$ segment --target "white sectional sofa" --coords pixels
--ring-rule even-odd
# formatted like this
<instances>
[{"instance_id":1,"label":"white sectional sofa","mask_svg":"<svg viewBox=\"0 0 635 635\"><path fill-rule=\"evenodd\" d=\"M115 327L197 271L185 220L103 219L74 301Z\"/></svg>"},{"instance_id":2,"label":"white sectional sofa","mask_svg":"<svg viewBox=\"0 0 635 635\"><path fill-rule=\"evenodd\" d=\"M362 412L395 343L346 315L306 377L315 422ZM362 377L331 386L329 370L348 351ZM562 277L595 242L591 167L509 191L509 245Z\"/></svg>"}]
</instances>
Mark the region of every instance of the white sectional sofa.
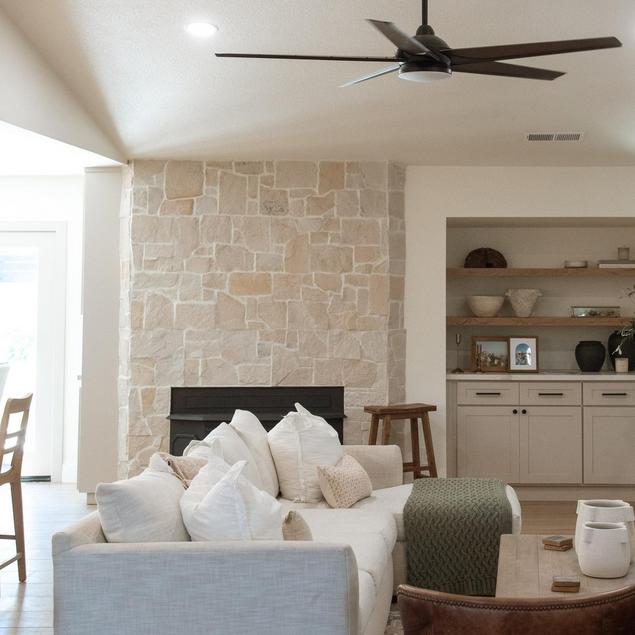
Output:
<instances>
[{"instance_id":1,"label":"white sectional sofa","mask_svg":"<svg viewBox=\"0 0 635 635\"><path fill-rule=\"evenodd\" d=\"M370 474L374 493L350 509L329 509L325 503L310 505L280 500L286 509L298 509L312 530L312 542L181 542L110 544L105 541L97 511L53 538L55 613L55 632L59 635L155 635L181 633L199 635L383 635L396 585L406 582L406 553L402 511L412 486L403 483L402 456L398 446L344 446L345 452L355 457ZM520 505L512 488L506 489L512 506L514 534L520 531Z\"/></svg>"}]
</instances>

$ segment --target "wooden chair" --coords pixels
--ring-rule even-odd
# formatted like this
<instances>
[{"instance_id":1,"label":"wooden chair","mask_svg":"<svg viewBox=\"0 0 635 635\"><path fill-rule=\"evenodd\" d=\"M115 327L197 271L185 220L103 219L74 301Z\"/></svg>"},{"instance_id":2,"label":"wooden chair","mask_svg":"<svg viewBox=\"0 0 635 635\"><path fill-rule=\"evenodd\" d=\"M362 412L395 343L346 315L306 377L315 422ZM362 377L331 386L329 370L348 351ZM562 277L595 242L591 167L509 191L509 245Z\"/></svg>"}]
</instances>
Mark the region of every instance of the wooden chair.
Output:
<instances>
[{"instance_id":1,"label":"wooden chair","mask_svg":"<svg viewBox=\"0 0 635 635\"><path fill-rule=\"evenodd\" d=\"M544 635L630 635L635 632L635 586L627 586L621 589L592 596L564 598L560 596L551 598L496 598L453 595L401 585L398 591L398 602L405 635Z\"/></svg>"},{"instance_id":2,"label":"wooden chair","mask_svg":"<svg viewBox=\"0 0 635 635\"><path fill-rule=\"evenodd\" d=\"M19 581L23 583L26 579L26 571L24 529L21 484L21 472L27 426L32 398L32 394L28 394L26 397L18 399L7 399L3 415L0 421L0 486L9 484L11 489L14 525L14 535L0 534L0 540L14 540L16 544L16 555L8 560L0 564L1 569L17 561ZM11 415L21 414L22 416L17 430L9 432L9 427ZM8 463L5 458L11 454L11 459Z\"/></svg>"}]
</instances>

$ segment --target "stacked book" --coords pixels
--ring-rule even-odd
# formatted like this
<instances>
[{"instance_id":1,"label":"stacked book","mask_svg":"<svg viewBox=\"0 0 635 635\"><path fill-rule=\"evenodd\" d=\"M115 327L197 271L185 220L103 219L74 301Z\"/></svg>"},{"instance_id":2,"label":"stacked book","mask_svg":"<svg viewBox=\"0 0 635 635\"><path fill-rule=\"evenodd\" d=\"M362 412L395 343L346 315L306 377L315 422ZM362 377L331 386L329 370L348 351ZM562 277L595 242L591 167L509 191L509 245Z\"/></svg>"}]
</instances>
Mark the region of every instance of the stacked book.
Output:
<instances>
[{"instance_id":1,"label":"stacked book","mask_svg":"<svg viewBox=\"0 0 635 635\"><path fill-rule=\"evenodd\" d=\"M598 260L598 268L602 269L615 268L635 268L635 260Z\"/></svg>"}]
</instances>

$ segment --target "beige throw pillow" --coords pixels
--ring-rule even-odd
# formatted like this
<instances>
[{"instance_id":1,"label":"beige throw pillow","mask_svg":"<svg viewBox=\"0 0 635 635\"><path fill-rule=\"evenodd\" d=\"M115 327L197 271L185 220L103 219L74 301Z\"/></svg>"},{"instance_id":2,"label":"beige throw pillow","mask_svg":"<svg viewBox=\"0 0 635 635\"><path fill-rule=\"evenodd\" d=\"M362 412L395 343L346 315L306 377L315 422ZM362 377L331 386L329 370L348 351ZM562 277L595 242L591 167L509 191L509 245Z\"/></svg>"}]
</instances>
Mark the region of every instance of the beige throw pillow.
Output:
<instances>
[{"instance_id":1,"label":"beige throw pillow","mask_svg":"<svg viewBox=\"0 0 635 635\"><path fill-rule=\"evenodd\" d=\"M182 482L185 488L188 488L191 482L199 472L199 470L207 464L207 459L193 456L190 457L176 456L163 452L158 453L158 455L169 467L174 475Z\"/></svg>"},{"instance_id":2,"label":"beige throw pillow","mask_svg":"<svg viewBox=\"0 0 635 635\"><path fill-rule=\"evenodd\" d=\"M332 508L348 508L358 501L372 495L372 486L370 478L362 466L351 456L345 454L341 460L335 466L327 465L321 465L317 467L320 486L325 499Z\"/></svg>"},{"instance_id":3,"label":"beige throw pillow","mask_svg":"<svg viewBox=\"0 0 635 635\"><path fill-rule=\"evenodd\" d=\"M298 513L294 511L289 511L283 521L282 528L283 537L285 541L309 541L313 540L311 531L308 525L302 516Z\"/></svg>"}]
</instances>

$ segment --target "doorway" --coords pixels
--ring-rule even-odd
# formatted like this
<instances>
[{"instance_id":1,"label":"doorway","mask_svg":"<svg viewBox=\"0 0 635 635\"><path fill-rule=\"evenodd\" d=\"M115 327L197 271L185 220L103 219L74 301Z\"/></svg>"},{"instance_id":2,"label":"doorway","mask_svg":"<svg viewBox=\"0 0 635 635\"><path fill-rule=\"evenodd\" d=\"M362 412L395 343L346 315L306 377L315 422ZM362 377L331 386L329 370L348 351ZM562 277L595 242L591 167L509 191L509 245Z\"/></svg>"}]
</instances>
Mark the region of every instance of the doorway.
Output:
<instances>
[{"instance_id":1,"label":"doorway","mask_svg":"<svg viewBox=\"0 0 635 635\"><path fill-rule=\"evenodd\" d=\"M0 362L8 362L9 370L2 398L18 397L30 392L34 395L28 427L22 473L26 479L60 481L62 472L65 357L66 269L66 228L64 223L35 224L31 227L2 223L0 227Z\"/></svg>"}]
</instances>

